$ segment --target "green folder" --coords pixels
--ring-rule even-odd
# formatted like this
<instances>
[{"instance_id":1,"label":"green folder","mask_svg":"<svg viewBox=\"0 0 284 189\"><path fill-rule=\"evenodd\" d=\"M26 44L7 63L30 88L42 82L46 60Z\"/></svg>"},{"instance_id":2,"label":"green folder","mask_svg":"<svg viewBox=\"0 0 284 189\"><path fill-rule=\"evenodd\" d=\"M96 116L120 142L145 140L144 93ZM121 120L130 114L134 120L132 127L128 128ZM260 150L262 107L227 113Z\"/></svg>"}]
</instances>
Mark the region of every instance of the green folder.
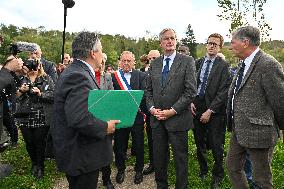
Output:
<instances>
[{"instance_id":1,"label":"green folder","mask_svg":"<svg viewBox=\"0 0 284 189\"><path fill-rule=\"evenodd\" d=\"M142 99L144 91L140 90L128 90L130 91L122 90L90 90L88 98L88 109L95 117L104 121L115 120L119 120L122 122L118 124L117 123L116 128L124 128L131 127L134 123L137 112L139 108L140 103Z\"/></svg>"}]
</instances>

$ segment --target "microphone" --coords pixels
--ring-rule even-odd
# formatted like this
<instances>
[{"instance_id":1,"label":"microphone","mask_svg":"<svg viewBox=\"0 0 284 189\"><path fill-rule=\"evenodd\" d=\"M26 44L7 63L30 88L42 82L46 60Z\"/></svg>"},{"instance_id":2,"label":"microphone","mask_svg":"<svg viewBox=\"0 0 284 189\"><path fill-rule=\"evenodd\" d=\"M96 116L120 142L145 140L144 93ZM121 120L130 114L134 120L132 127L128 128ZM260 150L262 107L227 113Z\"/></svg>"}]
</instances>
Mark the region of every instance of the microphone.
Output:
<instances>
[{"instance_id":1,"label":"microphone","mask_svg":"<svg viewBox=\"0 0 284 189\"><path fill-rule=\"evenodd\" d=\"M32 52L36 51L39 47L36 43L20 42L16 42L16 43L10 45L10 50L12 54L12 55L16 56L18 53L23 52Z\"/></svg>"}]
</instances>

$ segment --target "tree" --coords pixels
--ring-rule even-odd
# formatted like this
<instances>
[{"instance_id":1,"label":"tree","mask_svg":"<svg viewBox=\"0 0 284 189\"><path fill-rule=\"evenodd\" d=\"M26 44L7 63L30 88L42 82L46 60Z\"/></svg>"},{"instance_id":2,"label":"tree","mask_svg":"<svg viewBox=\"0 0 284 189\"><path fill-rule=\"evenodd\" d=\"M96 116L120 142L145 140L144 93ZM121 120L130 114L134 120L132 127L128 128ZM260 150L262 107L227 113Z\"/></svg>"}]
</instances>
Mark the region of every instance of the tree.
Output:
<instances>
[{"instance_id":1,"label":"tree","mask_svg":"<svg viewBox=\"0 0 284 189\"><path fill-rule=\"evenodd\" d=\"M221 19L219 20L225 20L230 21L231 26L229 30L230 34L235 29L240 26L251 25L256 24L259 28L261 32L262 41L269 40L269 31L273 29L265 21L265 16L263 11L263 7L267 0L252 0L254 1L246 0L217 0L218 4L218 8L219 6L222 10L222 13L220 15L216 15Z\"/></svg>"},{"instance_id":2,"label":"tree","mask_svg":"<svg viewBox=\"0 0 284 189\"><path fill-rule=\"evenodd\" d=\"M193 30L191 29L191 25L189 24L186 31L186 37L182 39L181 40L181 44L187 46L189 49L191 56L194 56L192 57L197 58L197 52L196 48L197 46L196 41Z\"/></svg>"}]
</instances>

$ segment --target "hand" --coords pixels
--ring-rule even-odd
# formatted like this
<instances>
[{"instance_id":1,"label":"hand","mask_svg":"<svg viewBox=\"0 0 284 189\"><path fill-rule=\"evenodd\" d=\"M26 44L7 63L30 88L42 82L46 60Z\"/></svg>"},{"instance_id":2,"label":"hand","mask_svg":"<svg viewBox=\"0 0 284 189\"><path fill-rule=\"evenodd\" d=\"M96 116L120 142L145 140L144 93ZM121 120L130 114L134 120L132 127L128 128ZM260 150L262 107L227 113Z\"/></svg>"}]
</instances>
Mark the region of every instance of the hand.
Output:
<instances>
[{"instance_id":1,"label":"hand","mask_svg":"<svg viewBox=\"0 0 284 189\"><path fill-rule=\"evenodd\" d=\"M33 87L32 90L32 92L36 94L37 96L41 96L41 92L39 88L35 87Z\"/></svg>"},{"instance_id":2,"label":"hand","mask_svg":"<svg viewBox=\"0 0 284 189\"><path fill-rule=\"evenodd\" d=\"M176 115L176 111L175 113L174 109L171 109L167 110L159 111L157 115L156 116L157 119L160 120L166 120L175 115Z\"/></svg>"},{"instance_id":3,"label":"hand","mask_svg":"<svg viewBox=\"0 0 284 189\"><path fill-rule=\"evenodd\" d=\"M151 108L150 113L154 116L159 113L160 110L161 112L161 109Z\"/></svg>"},{"instance_id":4,"label":"hand","mask_svg":"<svg viewBox=\"0 0 284 189\"><path fill-rule=\"evenodd\" d=\"M29 89L29 85L25 83L23 83L19 89L20 92L27 92Z\"/></svg>"},{"instance_id":5,"label":"hand","mask_svg":"<svg viewBox=\"0 0 284 189\"><path fill-rule=\"evenodd\" d=\"M107 121L108 125L107 132L107 134L111 134L115 132L115 125L121 122L120 120L111 120Z\"/></svg>"},{"instance_id":6,"label":"hand","mask_svg":"<svg viewBox=\"0 0 284 189\"><path fill-rule=\"evenodd\" d=\"M23 66L23 62L21 58L13 57L15 56L10 56L9 58L8 56L8 61L6 65L4 67L12 71L17 72L21 70Z\"/></svg>"},{"instance_id":7,"label":"hand","mask_svg":"<svg viewBox=\"0 0 284 189\"><path fill-rule=\"evenodd\" d=\"M191 111L193 116L196 116L196 108L194 104L195 103L191 103Z\"/></svg>"},{"instance_id":8,"label":"hand","mask_svg":"<svg viewBox=\"0 0 284 189\"><path fill-rule=\"evenodd\" d=\"M200 122L204 124L209 122L212 112L209 108L208 110L203 113L200 119Z\"/></svg>"}]
</instances>

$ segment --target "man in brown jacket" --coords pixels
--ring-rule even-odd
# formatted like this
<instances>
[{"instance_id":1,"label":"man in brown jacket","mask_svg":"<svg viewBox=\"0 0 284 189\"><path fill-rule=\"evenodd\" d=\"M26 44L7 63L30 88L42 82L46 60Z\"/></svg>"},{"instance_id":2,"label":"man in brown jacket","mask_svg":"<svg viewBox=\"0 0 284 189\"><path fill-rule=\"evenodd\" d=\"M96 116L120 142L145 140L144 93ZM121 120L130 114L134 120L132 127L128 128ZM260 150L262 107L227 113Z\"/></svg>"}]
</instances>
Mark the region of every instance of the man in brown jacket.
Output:
<instances>
[{"instance_id":1,"label":"man in brown jacket","mask_svg":"<svg viewBox=\"0 0 284 189\"><path fill-rule=\"evenodd\" d=\"M284 75L282 66L272 57L259 49L260 41L260 30L251 26L246 26L238 29L232 34L231 49L233 53L236 57L240 58L241 62L236 75L233 80L229 90L229 97L227 109L228 117L228 126L232 128L230 143L227 159L227 164L228 172L233 188L238 189L248 189L249 187L243 170L245 161L246 153L250 155L253 166L253 175L255 183L259 188L268 189L273 189L272 182L271 163L273 150L279 137L279 128L284 126L283 114L284 110Z\"/></svg>"}]
</instances>

